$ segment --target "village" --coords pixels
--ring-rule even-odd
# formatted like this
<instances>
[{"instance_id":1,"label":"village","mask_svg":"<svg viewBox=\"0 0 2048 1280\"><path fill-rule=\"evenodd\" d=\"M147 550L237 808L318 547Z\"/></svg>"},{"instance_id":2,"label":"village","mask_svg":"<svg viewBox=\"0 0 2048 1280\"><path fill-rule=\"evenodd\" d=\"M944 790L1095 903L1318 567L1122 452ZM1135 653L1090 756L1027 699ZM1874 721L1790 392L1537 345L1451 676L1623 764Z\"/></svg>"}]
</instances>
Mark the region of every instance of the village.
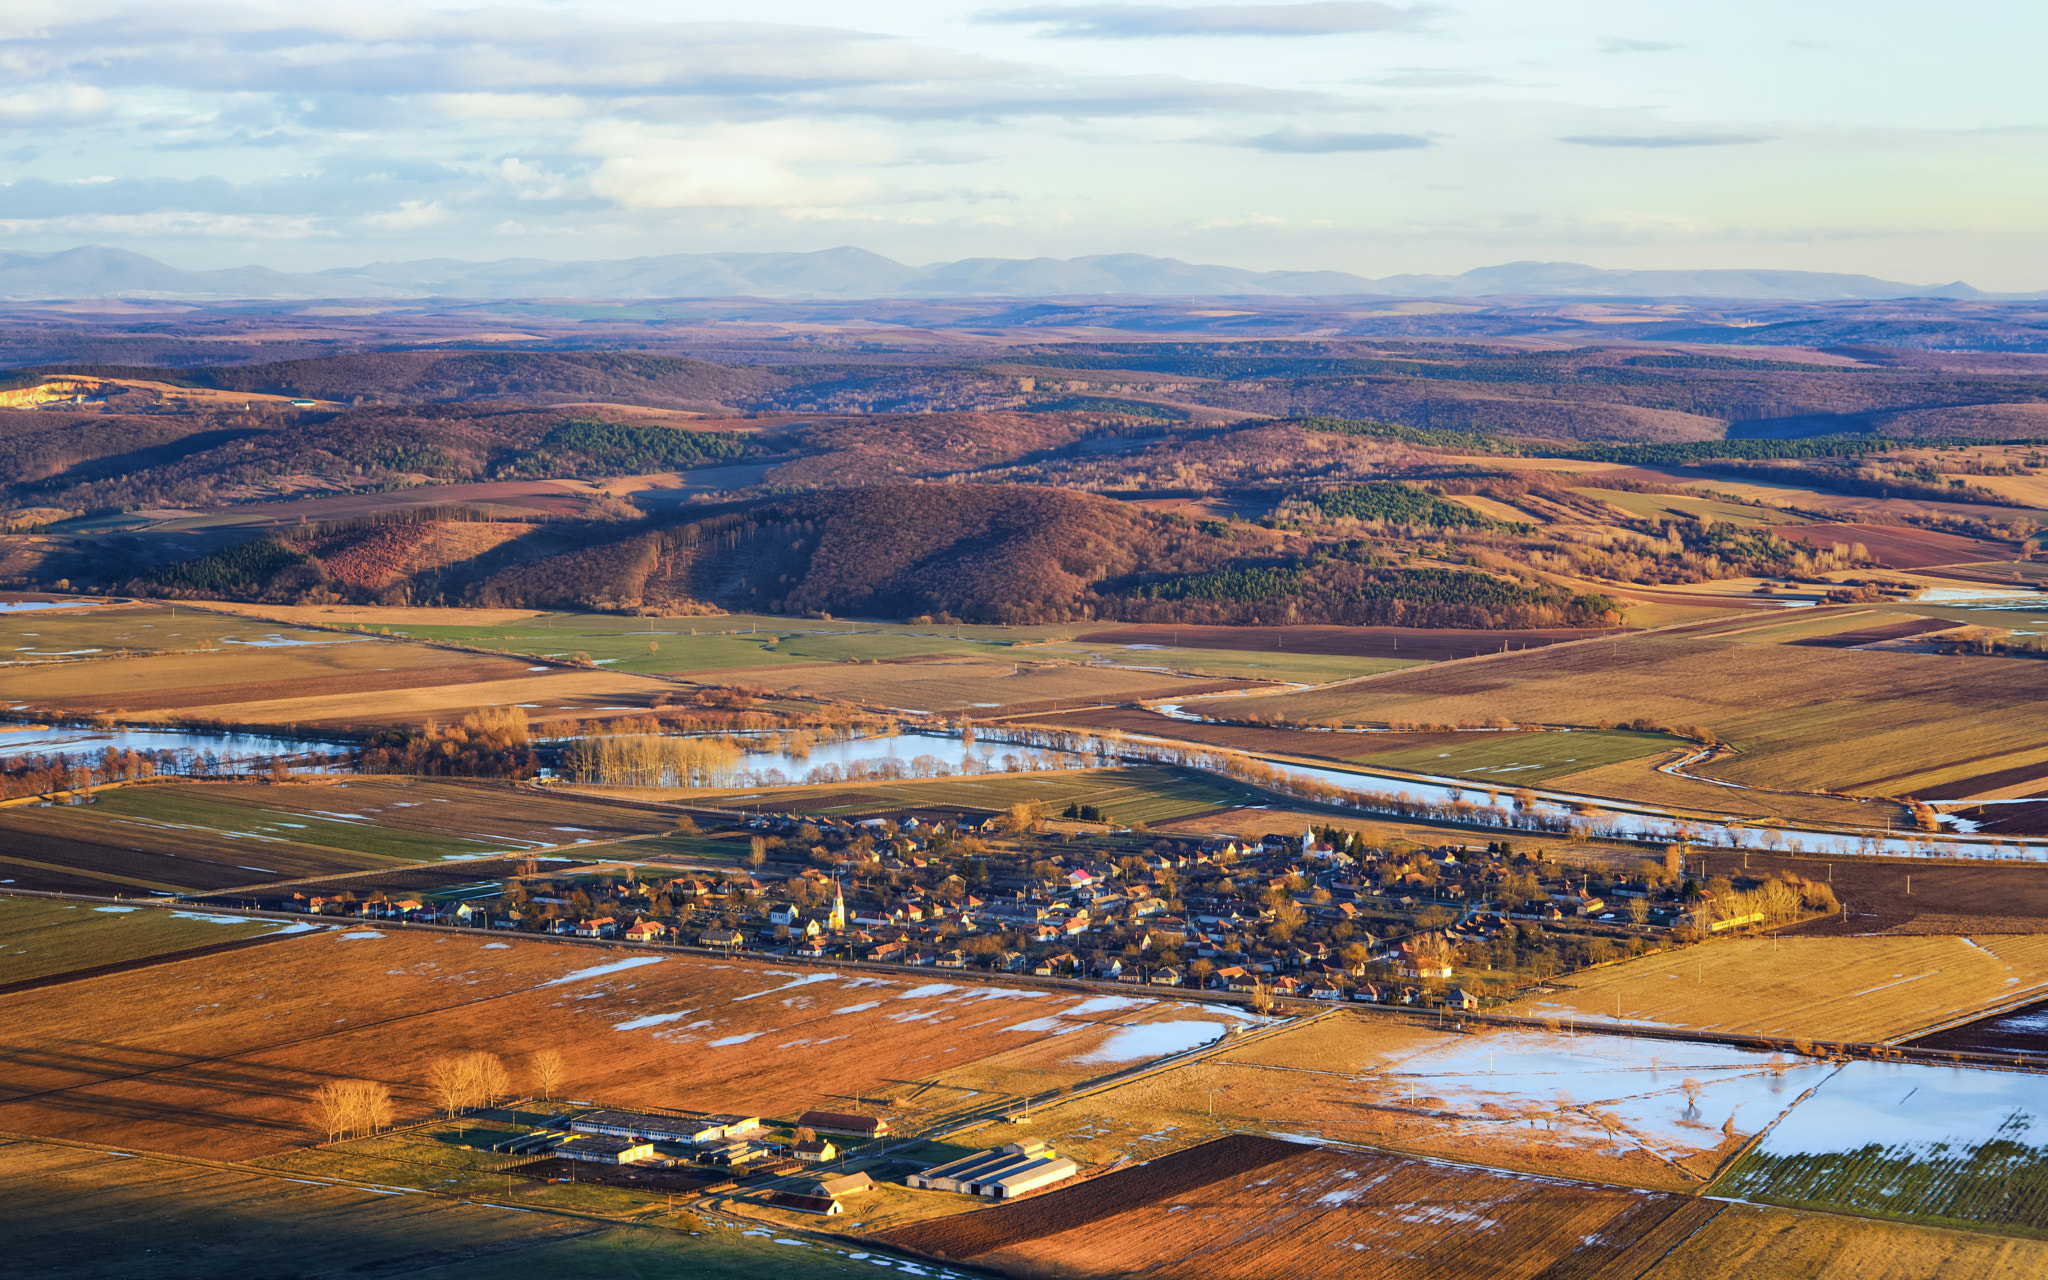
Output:
<instances>
[{"instance_id":1,"label":"village","mask_svg":"<svg viewBox=\"0 0 2048 1280\"><path fill-rule=\"evenodd\" d=\"M1047 832L1045 819L1019 811L987 816L906 813L858 820L810 815L760 815L734 820L729 836L748 841L747 870L662 875L643 865L618 874L549 873L533 863L491 895L451 898L301 894L285 905L318 914L495 929L660 947L692 947L767 957L995 973L1221 993L1264 1013L1275 1000L1342 1001L1480 1010L1558 975L1727 932L1834 910L1828 887L1789 877L1744 882L1696 874L1677 845L1623 873L1594 866L1568 867L1510 843L1372 846L1361 832L1328 826L1249 837L1170 838L1100 826Z\"/></svg>"}]
</instances>

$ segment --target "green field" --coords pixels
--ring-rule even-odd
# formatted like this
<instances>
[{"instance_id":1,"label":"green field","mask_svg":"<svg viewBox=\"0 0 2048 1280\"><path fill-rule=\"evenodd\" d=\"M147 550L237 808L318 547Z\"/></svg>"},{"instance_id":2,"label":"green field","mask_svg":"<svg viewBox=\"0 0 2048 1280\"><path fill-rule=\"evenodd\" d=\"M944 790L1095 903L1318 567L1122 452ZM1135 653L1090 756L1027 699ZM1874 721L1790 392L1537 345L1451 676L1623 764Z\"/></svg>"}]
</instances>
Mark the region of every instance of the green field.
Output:
<instances>
[{"instance_id":1,"label":"green field","mask_svg":"<svg viewBox=\"0 0 2048 1280\"><path fill-rule=\"evenodd\" d=\"M1318 684L1426 664L1421 661L1335 655L1301 654L1277 650L1243 650L1172 648L1168 647L1132 649L1123 646L1075 643L1051 644L1028 651L1030 657L1042 654L1072 657L1078 660L1098 659L1129 667L1164 667L1181 672L1218 677L1268 680L1300 684Z\"/></svg>"},{"instance_id":2,"label":"green field","mask_svg":"<svg viewBox=\"0 0 2048 1280\"><path fill-rule=\"evenodd\" d=\"M156 786L105 791L80 818L94 824L169 825L190 833L214 833L225 844L237 844L242 856L252 856L248 841L295 844L362 855L365 868L389 862L423 862L503 850L504 842L390 825L390 818L360 821L324 815L358 810L352 803L361 792L381 790L373 784L330 788L277 788L262 796L260 805L240 802L246 798L208 795L209 788Z\"/></svg>"},{"instance_id":3,"label":"green field","mask_svg":"<svg viewBox=\"0 0 2048 1280\"><path fill-rule=\"evenodd\" d=\"M132 607L105 605L70 614L54 615L31 613L0 616L0 664L47 660L47 656L97 657L204 649L231 651L247 645L251 653L260 654L268 647L257 643L280 638L287 641L318 644L349 643L351 638L330 632L305 630L270 621L202 611L181 605L174 610L152 605Z\"/></svg>"},{"instance_id":4,"label":"green field","mask_svg":"<svg viewBox=\"0 0 2048 1280\"><path fill-rule=\"evenodd\" d=\"M1685 745L1684 741L1662 734L1615 730L1558 732L1470 733L1468 743L1350 756L1356 762L1470 779L1476 783L1506 788L1543 783L1596 767L1644 757Z\"/></svg>"},{"instance_id":5,"label":"green field","mask_svg":"<svg viewBox=\"0 0 2048 1280\"><path fill-rule=\"evenodd\" d=\"M1409 661L1253 650L1142 648L1073 642L1072 637L1102 624L1010 628L960 625L856 623L744 615L703 618L643 618L555 613L500 626L391 626L392 637L445 641L542 657L569 657L582 652L611 670L652 675L684 675L704 671L733 671L803 663L868 662L929 655L962 655L994 659L1104 661L1132 667L1159 667L1222 678L1253 678L1311 685L1418 664Z\"/></svg>"},{"instance_id":6,"label":"green field","mask_svg":"<svg viewBox=\"0 0 2048 1280\"><path fill-rule=\"evenodd\" d=\"M11 983L150 957L270 933L284 926L272 923L202 918L203 913L127 907L95 907L0 896L0 983Z\"/></svg>"},{"instance_id":7,"label":"green field","mask_svg":"<svg viewBox=\"0 0 2048 1280\"><path fill-rule=\"evenodd\" d=\"M1755 1151L1745 1156L1712 1187L1717 1194L1792 1207L1878 1215L1935 1226L1981 1229L1985 1226L2048 1238L2048 1150L2030 1143L2024 1122L2008 1133L1973 1147L1890 1151L1873 1142L1856 1151L1778 1156Z\"/></svg>"},{"instance_id":8,"label":"green field","mask_svg":"<svg viewBox=\"0 0 2048 1280\"><path fill-rule=\"evenodd\" d=\"M924 805L946 805L1000 811L1022 802L1041 801L1056 814L1070 803L1095 805L1116 822L1152 824L1267 801L1240 785L1199 772L1157 767L1022 774L993 774L976 777L881 783L866 782L743 791L695 791L686 793L694 803L770 810L783 809L850 815Z\"/></svg>"}]
</instances>

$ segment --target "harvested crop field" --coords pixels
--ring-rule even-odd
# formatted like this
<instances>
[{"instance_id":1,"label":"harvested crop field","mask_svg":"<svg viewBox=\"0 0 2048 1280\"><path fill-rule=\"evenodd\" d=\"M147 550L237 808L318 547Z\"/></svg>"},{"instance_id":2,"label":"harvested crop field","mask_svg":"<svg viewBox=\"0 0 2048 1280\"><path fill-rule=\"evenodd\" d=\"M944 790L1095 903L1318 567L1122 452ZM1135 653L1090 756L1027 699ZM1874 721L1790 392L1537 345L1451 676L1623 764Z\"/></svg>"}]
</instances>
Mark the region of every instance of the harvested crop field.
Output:
<instances>
[{"instance_id":1,"label":"harvested crop field","mask_svg":"<svg viewBox=\"0 0 2048 1280\"><path fill-rule=\"evenodd\" d=\"M1759 787L1911 794L1923 787L2005 767L2005 756L2037 749L2048 722L2026 709L2039 707L2040 673L2026 659L1970 658L1748 644L1678 634L1633 637L1394 673L1323 690L1261 699L1264 710L1296 720L1483 722L1498 715L1519 722L1580 726L1645 718L1667 724L1704 724L1740 750L1705 770L1714 776Z\"/></svg>"},{"instance_id":2,"label":"harvested crop field","mask_svg":"<svg viewBox=\"0 0 2048 1280\"><path fill-rule=\"evenodd\" d=\"M503 1054L522 1088L526 1051L557 1047L568 1061L564 1089L615 1107L658 1106L788 1117L811 1107L851 1108L856 1097L893 1098L933 1072L1057 1036L1062 1058L1157 1010L1081 1015L1077 1028L1051 1016L1085 1002L1080 997L960 979L944 982L730 962L547 942L505 934L390 931L365 924L266 943L219 965L203 959L0 997L5 1016L0 1046L11 1068L0 1084L0 1130L239 1160L279 1152L309 1142L306 1099L319 1084L341 1076L389 1083L404 1117L429 1112L424 1076L436 1056L482 1049Z\"/></svg>"},{"instance_id":3,"label":"harvested crop field","mask_svg":"<svg viewBox=\"0 0 2048 1280\"><path fill-rule=\"evenodd\" d=\"M1806 524L1773 526L1768 531L1786 541L1804 540L1821 549L1837 542L1847 547L1861 542L1879 564L1887 568L1903 570L2010 558L2013 549L2010 545L1933 531L1900 526L1855 524Z\"/></svg>"},{"instance_id":4,"label":"harvested crop field","mask_svg":"<svg viewBox=\"0 0 2048 1280\"><path fill-rule=\"evenodd\" d=\"M1897 1041L1942 1024L2023 1001L2031 993L2048 992L2048 936L1806 937L1730 939L1676 953L1643 957L1559 980L1555 993L1528 997L1513 1006L1515 1012L1548 1017L1573 1016L1586 1022L1619 1020L1730 1033L1829 1041Z\"/></svg>"},{"instance_id":5,"label":"harvested crop field","mask_svg":"<svg viewBox=\"0 0 2048 1280\"><path fill-rule=\"evenodd\" d=\"M1916 1226L1831 1214L1809 1214L1745 1204L1729 1204L1642 1275L1639 1280L1728 1280L1735 1277L1774 1280L1781 1276L1806 1280L2009 1280L2013 1277L2048 1274L2048 1242Z\"/></svg>"},{"instance_id":6,"label":"harvested crop field","mask_svg":"<svg viewBox=\"0 0 2048 1280\"><path fill-rule=\"evenodd\" d=\"M917 661L801 664L745 668L743 681L794 696L811 696L882 705L905 710L941 712L967 711L984 716L1055 707L1060 702L1168 698L1244 687L1249 681L1219 681L1127 667L978 660L970 656L935 656ZM700 671L691 674L698 680L715 679L720 673Z\"/></svg>"},{"instance_id":7,"label":"harvested crop field","mask_svg":"<svg viewBox=\"0 0 2048 1280\"><path fill-rule=\"evenodd\" d=\"M1478 1171L1393 1156L1306 1146L1242 1133L1011 1205L886 1232L880 1242L1024 1278L1122 1274L1200 1278L1357 1275L1535 1277L1552 1271L1590 1277L1634 1275L1720 1211L1719 1204L1663 1195Z\"/></svg>"},{"instance_id":8,"label":"harvested crop field","mask_svg":"<svg viewBox=\"0 0 2048 1280\"><path fill-rule=\"evenodd\" d=\"M1436 662L1498 652L1504 644L1508 650L1540 647L1602 634L1597 630L1573 629L1486 631L1359 626L1240 627L1146 624L1085 633L1077 643L1126 645L1141 644L1201 649L1258 650Z\"/></svg>"}]
</instances>

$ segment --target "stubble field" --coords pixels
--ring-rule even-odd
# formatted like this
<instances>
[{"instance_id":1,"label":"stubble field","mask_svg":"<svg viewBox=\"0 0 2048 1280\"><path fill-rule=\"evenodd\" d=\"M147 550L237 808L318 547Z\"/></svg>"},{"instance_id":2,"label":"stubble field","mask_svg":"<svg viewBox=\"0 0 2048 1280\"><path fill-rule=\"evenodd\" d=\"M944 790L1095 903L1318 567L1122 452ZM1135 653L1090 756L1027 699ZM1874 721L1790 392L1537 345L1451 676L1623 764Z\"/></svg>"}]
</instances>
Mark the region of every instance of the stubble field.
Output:
<instances>
[{"instance_id":1,"label":"stubble field","mask_svg":"<svg viewBox=\"0 0 2048 1280\"><path fill-rule=\"evenodd\" d=\"M1324 690L1262 699L1262 709L1303 721L1482 721L1498 715L1520 722L1585 725L1648 718L1662 723L1706 725L1740 752L1704 770L1716 777L1758 787L1910 794L1919 788L2004 768L2017 754L2033 758L2046 723L2036 711L2041 675L2028 660L1942 657L1658 635L1627 638L1387 675Z\"/></svg>"},{"instance_id":2,"label":"stubble field","mask_svg":"<svg viewBox=\"0 0 2048 1280\"><path fill-rule=\"evenodd\" d=\"M1647 956L1559 980L1553 993L1525 997L1511 1011L1537 1016L1631 1022L1798 1039L1863 1042L1904 1040L1936 1026L2048 994L2048 936L1804 937L1732 939L1675 953Z\"/></svg>"}]
</instances>

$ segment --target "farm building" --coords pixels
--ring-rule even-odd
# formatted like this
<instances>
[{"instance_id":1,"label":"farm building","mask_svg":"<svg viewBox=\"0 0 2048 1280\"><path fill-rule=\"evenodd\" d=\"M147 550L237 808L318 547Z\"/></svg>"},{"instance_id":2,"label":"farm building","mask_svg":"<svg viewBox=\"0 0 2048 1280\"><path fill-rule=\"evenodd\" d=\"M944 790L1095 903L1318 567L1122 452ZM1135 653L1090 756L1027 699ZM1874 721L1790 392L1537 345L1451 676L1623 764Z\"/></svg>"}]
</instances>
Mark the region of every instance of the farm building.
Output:
<instances>
[{"instance_id":1,"label":"farm building","mask_svg":"<svg viewBox=\"0 0 2048 1280\"><path fill-rule=\"evenodd\" d=\"M799 1212L817 1214L823 1216L834 1216L844 1213L843 1208L833 1197L783 1191L772 1194L767 1202L770 1206Z\"/></svg>"},{"instance_id":2,"label":"farm building","mask_svg":"<svg viewBox=\"0 0 2048 1280\"><path fill-rule=\"evenodd\" d=\"M839 1148L827 1138L812 1138L798 1141L792 1149L793 1158L805 1163L821 1163L830 1162L839 1156Z\"/></svg>"},{"instance_id":3,"label":"farm building","mask_svg":"<svg viewBox=\"0 0 2048 1280\"><path fill-rule=\"evenodd\" d=\"M591 1163L622 1165L655 1158L653 1142L640 1139L587 1134L578 1134L557 1145L551 1154L561 1158Z\"/></svg>"},{"instance_id":4,"label":"farm building","mask_svg":"<svg viewBox=\"0 0 2048 1280\"><path fill-rule=\"evenodd\" d=\"M812 1129L815 1133L869 1139L878 1138L889 1133L889 1125L884 1118L818 1111L809 1111L798 1117L797 1126Z\"/></svg>"},{"instance_id":5,"label":"farm building","mask_svg":"<svg viewBox=\"0 0 2048 1280\"><path fill-rule=\"evenodd\" d=\"M760 1130L759 1118L734 1115L662 1115L613 1111L597 1111L575 1118L569 1126L575 1133L698 1145L704 1145L733 1139Z\"/></svg>"},{"instance_id":6,"label":"farm building","mask_svg":"<svg viewBox=\"0 0 2048 1280\"><path fill-rule=\"evenodd\" d=\"M984 1196L997 1199L1012 1198L1069 1178L1079 1171L1073 1160L1058 1156L1040 1139L1030 1139L962 1158L911 1175L904 1180L910 1187Z\"/></svg>"},{"instance_id":7,"label":"farm building","mask_svg":"<svg viewBox=\"0 0 2048 1280\"><path fill-rule=\"evenodd\" d=\"M875 1184L866 1172L855 1172L834 1177L820 1179L815 1186L815 1194L837 1198L874 1190Z\"/></svg>"}]
</instances>

